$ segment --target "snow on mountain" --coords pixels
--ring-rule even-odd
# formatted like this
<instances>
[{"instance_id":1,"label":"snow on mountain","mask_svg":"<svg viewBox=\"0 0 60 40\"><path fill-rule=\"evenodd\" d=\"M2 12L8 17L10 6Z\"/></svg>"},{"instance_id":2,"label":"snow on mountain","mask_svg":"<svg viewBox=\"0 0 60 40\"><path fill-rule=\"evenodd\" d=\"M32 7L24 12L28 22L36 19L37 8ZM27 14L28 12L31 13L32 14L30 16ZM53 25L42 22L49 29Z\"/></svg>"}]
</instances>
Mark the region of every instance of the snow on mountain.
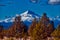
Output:
<instances>
[{"instance_id":1,"label":"snow on mountain","mask_svg":"<svg viewBox=\"0 0 60 40\"><path fill-rule=\"evenodd\" d=\"M7 18L3 20L0 20L0 22L6 22L4 23L13 22L15 18L16 17L11 17L13 18Z\"/></svg>"},{"instance_id":2,"label":"snow on mountain","mask_svg":"<svg viewBox=\"0 0 60 40\"><path fill-rule=\"evenodd\" d=\"M60 16L56 16L55 18L49 18L50 20L54 22L54 26L55 28L59 25L57 24L60 24Z\"/></svg>"},{"instance_id":3,"label":"snow on mountain","mask_svg":"<svg viewBox=\"0 0 60 40\"><path fill-rule=\"evenodd\" d=\"M13 23L15 19L15 17L19 16L21 16L21 21L23 21L26 26L29 26L32 22L34 18L38 19L39 20L40 15L35 14L34 12L30 11L28 11L28 10L20 14L16 14L16 16L14 17L3 19L5 20L0 20L0 25L3 25L5 29L8 29Z\"/></svg>"},{"instance_id":4,"label":"snow on mountain","mask_svg":"<svg viewBox=\"0 0 60 40\"><path fill-rule=\"evenodd\" d=\"M0 22L6 22L6 23L10 22L14 22L15 17L17 16L21 16L21 21L29 21L29 22L33 21L34 17L35 18L39 19L40 16L31 11L26 11L20 14L16 14L16 16L11 18L3 19L5 20L0 20Z\"/></svg>"},{"instance_id":5,"label":"snow on mountain","mask_svg":"<svg viewBox=\"0 0 60 40\"><path fill-rule=\"evenodd\" d=\"M57 16L53 19L56 20L60 21L60 16Z\"/></svg>"},{"instance_id":6,"label":"snow on mountain","mask_svg":"<svg viewBox=\"0 0 60 40\"><path fill-rule=\"evenodd\" d=\"M12 25L14 21L15 17L19 16L21 16L21 21L23 21L25 25L26 24L28 26L31 24L35 17L38 21L41 17L41 16L37 14L33 13L35 12L29 11L28 10L20 14L16 14L16 16L14 17L3 19L5 20L0 20L0 25L1 23L4 27L8 27ZM59 23L60 25L60 16L56 16L55 18L48 18L52 21L54 21L54 26L56 27Z\"/></svg>"},{"instance_id":7,"label":"snow on mountain","mask_svg":"<svg viewBox=\"0 0 60 40\"><path fill-rule=\"evenodd\" d=\"M6 22L6 23L10 22L14 22L15 17L17 16L21 16L21 21L25 21L32 22L35 17L36 19L37 17L38 21L41 16L34 13L35 12L29 11L28 10L20 14L16 14L16 16L11 18L7 18L3 20L0 20L0 22ZM55 18L48 18L51 20L56 20L60 21L60 16L56 16Z\"/></svg>"},{"instance_id":8,"label":"snow on mountain","mask_svg":"<svg viewBox=\"0 0 60 40\"><path fill-rule=\"evenodd\" d=\"M60 16L57 16L53 18L49 18L49 19L55 21L53 20L57 20L60 21Z\"/></svg>"},{"instance_id":9,"label":"snow on mountain","mask_svg":"<svg viewBox=\"0 0 60 40\"><path fill-rule=\"evenodd\" d=\"M35 18L39 19L40 16L31 11L27 11L25 12L21 14L20 13L21 19L22 21L26 21L26 20L30 22L33 21L34 17Z\"/></svg>"}]
</instances>

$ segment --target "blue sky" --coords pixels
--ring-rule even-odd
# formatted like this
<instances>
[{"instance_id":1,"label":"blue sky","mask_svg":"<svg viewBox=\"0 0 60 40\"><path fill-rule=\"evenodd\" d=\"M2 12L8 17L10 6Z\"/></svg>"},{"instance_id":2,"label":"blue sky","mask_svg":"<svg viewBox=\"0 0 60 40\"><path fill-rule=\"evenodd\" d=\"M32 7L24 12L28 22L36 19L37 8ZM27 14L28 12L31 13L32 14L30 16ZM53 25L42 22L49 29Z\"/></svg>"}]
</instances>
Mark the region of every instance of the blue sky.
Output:
<instances>
[{"instance_id":1,"label":"blue sky","mask_svg":"<svg viewBox=\"0 0 60 40\"><path fill-rule=\"evenodd\" d=\"M17 15L15 14L19 14L27 10L29 10L35 12L37 14L42 15L45 11L49 17L51 17L60 16L60 3L56 4L57 5L53 4L48 4L49 0L38 0L37 3L33 3L29 1L31 0L0 0L0 20L3 19L7 18L5 17L8 16L6 17L12 16L10 17Z\"/></svg>"}]
</instances>

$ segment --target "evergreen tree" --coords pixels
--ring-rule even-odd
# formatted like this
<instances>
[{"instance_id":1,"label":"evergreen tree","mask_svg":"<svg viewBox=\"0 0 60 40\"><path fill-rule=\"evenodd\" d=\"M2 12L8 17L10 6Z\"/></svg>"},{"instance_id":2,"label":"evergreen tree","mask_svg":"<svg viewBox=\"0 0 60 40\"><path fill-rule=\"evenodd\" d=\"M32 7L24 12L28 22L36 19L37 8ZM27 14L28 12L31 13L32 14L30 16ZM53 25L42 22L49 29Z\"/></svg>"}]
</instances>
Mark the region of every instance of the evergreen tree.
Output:
<instances>
[{"instance_id":1,"label":"evergreen tree","mask_svg":"<svg viewBox=\"0 0 60 40\"><path fill-rule=\"evenodd\" d=\"M3 26L0 25L0 32L4 31L3 30Z\"/></svg>"},{"instance_id":2,"label":"evergreen tree","mask_svg":"<svg viewBox=\"0 0 60 40\"><path fill-rule=\"evenodd\" d=\"M47 27L48 28L47 31L46 31L48 36L50 36L50 35L54 30L54 24L52 20L51 23L48 24Z\"/></svg>"},{"instance_id":3,"label":"evergreen tree","mask_svg":"<svg viewBox=\"0 0 60 40\"><path fill-rule=\"evenodd\" d=\"M60 38L60 25L58 25L57 29L55 29L53 33L52 32L51 36Z\"/></svg>"},{"instance_id":4,"label":"evergreen tree","mask_svg":"<svg viewBox=\"0 0 60 40\"><path fill-rule=\"evenodd\" d=\"M32 37L32 39L30 40L43 40L44 39L45 40L50 34L53 30L53 21L51 25L50 22L50 21L46 14L47 13L44 13L40 20L37 24L34 25L35 27L31 26L31 30L33 32L30 32ZM33 30L32 28L33 27ZM51 31L50 32L50 30L51 30Z\"/></svg>"},{"instance_id":5,"label":"evergreen tree","mask_svg":"<svg viewBox=\"0 0 60 40\"><path fill-rule=\"evenodd\" d=\"M43 15L40 20L40 23L46 25L47 26L50 21L46 14L47 13L43 13Z\"/></svg>"},{"instance_id":6,"label":"evergreen tree","mask_svg":"<svg viewBox=\"0 0 60 40\"><path fill-rule=\"evenodd\" d=\"M36 26L37 22L36 17L32 22L31 26L29 28L28 33L31 37L33 33L33 30Z\"/></svg>"},{"instance_id":7,"label":"evergreen tree","mask_svg":"<svg viewBox=\"0 0 60 40\"><path fill-rule=\"evenodd\" d=\"M4 26L0 25L0 38L3 38L3 27Z\"/></svg>"},{"instance_id":8,"label":"evergreen tree","mask_svg":"<svg viewBox=\"0 0 60 40\"><path fill-rule=\"evenodd\" d=\"M20 37L20 38L23 37L26 29L26 25L24 25L24 24L21 20L21 16L17 16L15 19L15 20L12 26L10 27L8 32L9 32L11 36Z\"/></svg>"},{"instance_id":9,"label":"evergreen tree","mask_svg":"<svg viewBox=\"0 0 60 40\"><path fill-rule=\"evenodd\" d=\"M47 25L49 21L49 20L46 15L45 12L40 20L40 23L39 21L36 25L35 23L35 28L32 29L32 34L31 32L32 36L32 40L41 40L45 38L46 37L46 33L45 30L47 29ZM33 26L32 25L32 27L33 27Z\"/></svg>"}]
</instances>

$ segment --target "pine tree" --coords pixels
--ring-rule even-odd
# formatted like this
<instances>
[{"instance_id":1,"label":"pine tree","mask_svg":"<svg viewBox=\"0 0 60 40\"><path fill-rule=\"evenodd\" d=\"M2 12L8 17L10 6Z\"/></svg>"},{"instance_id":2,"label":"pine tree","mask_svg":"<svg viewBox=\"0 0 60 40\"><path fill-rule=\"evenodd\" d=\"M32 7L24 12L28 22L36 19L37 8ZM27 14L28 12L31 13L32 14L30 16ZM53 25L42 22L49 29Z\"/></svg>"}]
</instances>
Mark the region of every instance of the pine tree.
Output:
<instances>
[{"instance_id":1,"label":"pine tree","mask_svg":"<svg viewBox=\"0 0 60 40\"><path fill-rule=\"evenodd\" d=\"M0 25L0 32L4 31L3 30L3 26Z\"/></svg>"},{"instance_id":2,"label":"pine tree","mask_svg":"<svg viewBox=\"0 0 60 40\"><path fill-rule=\"evenodd\" d=\"M29 28L28 33L31 37L33 33L33 30L36 26L37 22L36 17L32 22L32 23Z\"/></svg>"},{"instance_id":3,"label":"pine tree","mask_svg":"<svg viewBox=\"0 0 60 40\"><path fill-rule=\"evenodd\" d=\"M42 17L39 22L35 25L37 27L33 28L32 32L33 30L32 35L32 40L42 40L46 38L47 36L47 31L46 33L48 22L49 24L49 20L45 13L44 13Z\"/></svg>"},{"instance_id":4,"label":"pine tree","mask_svg":"<svg viewBox=\"0 0 60 40\"><path fill-rule=\"evenodd\" d=\"M17 18L16 16L15 23L15 29L16 37L23 37L24 35L24 34L26 27L21 20L21 17L19 15Z\"/></svg>"},{"instance_id":5,"label":"pine tree","mask_svg":"<svg viewBox=\"0 0 60 40\"><path fill-rule=\"evenodd\" d=\"M51 24L49 19L46 14L47 13L44 13L40 20L35 26L35 28L32 26L30 26L34 28L30 31L32 31L31 36L32 34L32 40L43 40L44 39L45 40L50 34L53 30L53 21ZM50 30L51 30L51 31L50 32Z\"/></svg>"},{"instance_id":6,"label":"pine tree","mask_svg":"<svg viewBox=\"0 0 60 40\"><path fill-rule=\"evenodd\" d=\"M52 20L51 23L48 24L47 27L48 28L47 31L46 31L48 36L50 36L50 35L54 30L54 24Z\"/></svg>"},{"instance_id":7,"label":"pine tree","mask_svg":"<svg viewBox=\"0 0 60 40\"><path fill-rule=\"evenodd\" d=\"M40 20L40 24L41 23L47 26L50 21L46 14L47 13L43 13L43 15Z\"/></svg>"},{"instance_id":8,"label":"pine tree","mask_svg":"<svg viewBox=\"0 0 60 40\"><path fill-rule=\"evenodd\" d=\"M3 38L3 27L4 26L0 25L0 38Z\"/></svg>"},{"instance_id":9,"label":"pine tree","mask_svg":"<svg viewBox=\"0 0 60 40\"><path fill-rule=\"evenodd\" d=\"M60 40L60 25L58 25L58 26L51 34L52 37L54 37L54 40Z\"/></svg>"},{"instance_id":10,"label":"pine tree","mask_svg":"<svg viewBox=\"0 0 60 40\"><path fill-rule=\"evenodd\" d=\"M60 25L58 25L57 29L55 29L51 35L51 36L55 37L59 37L60 39Z\"/></svg>"},{"instance_id":11,"label":"pine tree","mask_svg":"<svg viewBox=\"0 0 60 40\"><path fill-rule=\"evenodd\" d=\"M15 20L12 26L10 27L8 33L9 31L10 35L16 37L21 37L19 38L23 37L26 29L26 25L24 25L24 24L21 20L21 16L17 16L15 19Z\"/></svg>"}]
</instances>

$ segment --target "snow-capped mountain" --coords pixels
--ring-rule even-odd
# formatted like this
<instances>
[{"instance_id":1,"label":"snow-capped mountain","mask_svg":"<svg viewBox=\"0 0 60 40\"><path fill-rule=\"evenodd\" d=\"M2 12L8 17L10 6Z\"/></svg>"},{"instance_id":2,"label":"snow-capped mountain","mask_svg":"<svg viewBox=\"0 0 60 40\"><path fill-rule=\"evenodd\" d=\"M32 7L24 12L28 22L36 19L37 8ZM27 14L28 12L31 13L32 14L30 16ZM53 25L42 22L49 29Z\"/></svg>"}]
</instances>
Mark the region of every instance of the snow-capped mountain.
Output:
<instances>
[{"instance_id":1,"label":"snow-capped mountain","mask_svg":"<svg viewBox=\"0 0 60 40\"><path fill-rule=\"evenodd\" d=\"M16 16L20 16L21 16L21 21L22 21L28 26L31 24L35 17L38 21L41 17L41 16L37 14L33 13L35 12L29 11L28 10L20 14L16 14L16 15L15 17L7 18L3 20L0 20L0 24L4 26L5 28L11 26L12 25ZM54 21L54 26L56 27L59 23L60 25L60 16L56 16L55 18L48 18L52 21Z\"/></svg>"},{"instance_id":2,"label":"snow-capped mountain","mask_svg":"<svg viewBox=\"0 0 60 40\"><path fill-rule=\"evenodd\" d=\"M56 16L54 19L54 26L57 27L58 25L59 23L60 25L60 16Z\"/></svg>"},{"instance_id":3,"label":"snow-capped mountain","mask_svg":"<svg viewBox=\"0 0 60 40\"><path fill-rule=\"evenodd\" d=\"M3 20L0 20L0 24L2 24L2 25L7 27L11 25L14 21L15 17L18 16L21 16L21 21L23 21L27 26L31 24L35 17L36 18L39 20L40 17L41 16L34 13L35 12L29 11L28 10L20 14L16 14L16 16L14 17L11 18L7 18ZM10 25L10 23L11 23L11 24Z\"/></svg>"},{"instance_id":4,"label":"snow-capped mountain","mask_svg":"<svg viewBox=\"0 0 60 40\"><path fill-rule=\"evenodd\" d=\"M55 28L59 25L57 24L60 24L60 16L57 16L53 18L49 18L50 20L54 22L54 26Z\"/></svg>"},{"instance_id":5,"label":"snow-capped mountain","mask_svg":"<svg viewBox=\"0 0 60 40\"><path fill-rule=\"evenodd\" d=\"M25 12L21 14L20 13L21 19L22 21L26 21L26 20L30 22L33 21L34 17L35 18L39 19L40 15L38 15L31 11L27 11Z\"/></svg>"},{"instance_id":6,"label":"snow-capped mountain","mask_svg":"<svg viewBox=\"0 0 60 40\"><path fill-rule=\"evenodd\" d=\"M20 14L16 14L16 16L11 18L3 19L5 20L0 20L0 22L6 22L6 23L10 22L14 22L15 17L17 16L21 16L21 21L29 21L29 22L33 21L34 17L35 18L39 19L40 16L31 11L26 11Z\"/></svg>"},{"instance_id":7,"label":"snow-capped mountain","mask_svg":"<svg viewBox=\"0 0 60 40\"><path fill-rule=\"evenodd\" d=\"M60 16L57 16L53 19L55 20L59 20L60 22Z\"/></svg>"},{"instance_id":8,"label":"snow-capped mountain","mask_svg":"<svg viewBox=\"0 0 60 40\"><path fill-rule=\"evenodd\" d=\"M25 11L25 12L20 14L21 18L21 22L22 21L28 26L31 24L35 17L38 21L40 17L40 15L33 13L35 12L29 11ZM18 14L17 16L19 16Z\"/></svg>"},{"instance_id":9,"label":"snow-capped mountain","mask_svg":"<svg viewBox=\"0 0 60 40\"><path fill-rule=\"evenodd\" d=\"M53 20L57 20L60 21L60 16L57 16L53 18L49 18L49 19L55 21Z\"/></svg>"}]
</instances>

